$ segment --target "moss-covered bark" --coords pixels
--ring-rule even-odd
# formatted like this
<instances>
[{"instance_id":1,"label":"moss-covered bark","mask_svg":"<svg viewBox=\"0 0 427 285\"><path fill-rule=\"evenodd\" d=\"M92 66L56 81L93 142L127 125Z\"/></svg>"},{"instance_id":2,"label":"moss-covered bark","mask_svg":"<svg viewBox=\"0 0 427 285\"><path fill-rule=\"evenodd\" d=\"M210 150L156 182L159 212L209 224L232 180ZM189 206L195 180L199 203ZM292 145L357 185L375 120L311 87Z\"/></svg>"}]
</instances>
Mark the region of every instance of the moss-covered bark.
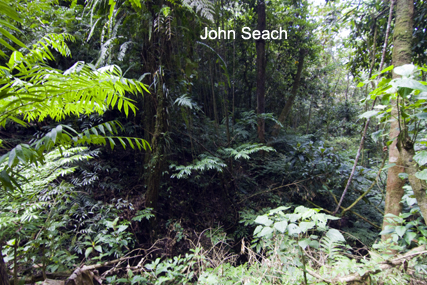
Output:
<instances>
[{"instance_id":1,"label":"moss-covered bark","mask_svg":"<svg viewBox=\"0 0 427 285\"><path fill-rule=\"evenodd\" d=\"M389 168L388 172L386 192L385 210L385 214L390 214L399 215L402 209L402 205L400 202L404 194L403 185L404 187L404 181L398 177L398 174L404 172L404 162L398 148L398 140L397 138L402 130L400 129L403 125L396 119L391 124L389 138L394 140L389 149L389 163L396 163L396 166ZM411 63L411 50L412 42L413 20L413 2L406 0L396 0L396 14L395 25L393 35L393 55L392 60L394 66L398 66ZM397 102L394 100L392 114L394 118L399 118L397 108ZM383 223L383 228L390 223L385 219ZM383 236L383 239L387 239L389 236ZM393 74L394 78L399 76Z\"/></svg>"},{"instance_id":2,"label":"moss-covered bark","mask_svg":"<svg viewBox=\"0 0 427 285\"><path fill-rule=\"evenodd\" d=\"M427 217L427 197L426 192L427 186L426 181L418 179L415 175L416 172L419 171L419 166L413 159L415 153L413 143L408 140L403 146L401 150L401 157L403 162L405 166L406 173L408 174L408 178L410 183L419 207L425 220Z\"/></svg>"},{"instance_id":3,"label":"moss-covered bark","mask_svg":"<svg viewBox=\"0 0 427 285\"><path fill-rule=\"evenodd\" d=\"M155 213L157 209L157 205L159 194L162 174L165 164L165 136L167 132L167 124L166 101L165 95L163 89L163 84L159 84L157 94L157 106L155 131L153 137L151 146L153 153L150 160L148 168L149 173L148 176L148 182L146 196L146 207L154 208L153 209Z\"/></svg>"}]
</instances>

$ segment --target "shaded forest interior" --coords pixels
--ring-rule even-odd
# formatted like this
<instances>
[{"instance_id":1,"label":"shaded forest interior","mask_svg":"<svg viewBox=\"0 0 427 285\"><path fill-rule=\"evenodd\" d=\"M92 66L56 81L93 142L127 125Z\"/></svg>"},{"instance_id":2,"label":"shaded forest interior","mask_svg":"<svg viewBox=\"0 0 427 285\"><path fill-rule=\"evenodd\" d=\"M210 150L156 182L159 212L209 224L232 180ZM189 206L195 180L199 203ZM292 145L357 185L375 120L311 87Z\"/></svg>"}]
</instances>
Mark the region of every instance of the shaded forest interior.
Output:
<instances>
[{"instance_id":1,"label":"shaded forest interior","mask_svg":"<svg viewBox=\"0 0 427 285\"><path fill-rule=\"evenodd\" d=\"M379 1L233 0L85 0L0 0L0 284L167 284L427 284L427 184L427 129L427 2L400 0Z\"/></svg>"}]
</instances>

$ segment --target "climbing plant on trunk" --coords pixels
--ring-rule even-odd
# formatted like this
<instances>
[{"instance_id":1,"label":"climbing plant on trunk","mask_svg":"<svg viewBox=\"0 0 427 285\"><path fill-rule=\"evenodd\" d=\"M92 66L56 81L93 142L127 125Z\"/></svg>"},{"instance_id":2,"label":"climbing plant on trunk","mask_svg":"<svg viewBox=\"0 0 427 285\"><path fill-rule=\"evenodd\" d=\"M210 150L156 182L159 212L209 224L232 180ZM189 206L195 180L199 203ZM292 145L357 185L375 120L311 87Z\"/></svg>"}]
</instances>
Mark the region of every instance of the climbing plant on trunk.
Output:
<instances>
[{"instance_id":1,"label":"climbing plant on trunk","mask_svg":"<svg viewBox=\"0 0 427 285\"><path fill-rule=\"evenodd\" d=\"M398 215L402 210L402 205L400 202L404 194L403 185L404 187L404 181L399 177L399 173L404 172L404 163L402 159L402 154L398 148L403 139L401 135L405 132L403 129L398 129L404 125L399 122L400 118L397 107L397 101L392 101L393 108L391 114L396 119L391 122L390 127L389 139L393 141L389 148L389 163L396 163L396 165L388 169L385 206L385 214L390 214ZM396 15L393 42L393 52L392 61L394 66L398 66L411 63L412 34L413 28L413 1L405 0L396 0ZM387 220L384 220L383 227L384 227L388 224ZM392 77L399 78L398 74L394 73Z\"/></svg>"}]
</instances>

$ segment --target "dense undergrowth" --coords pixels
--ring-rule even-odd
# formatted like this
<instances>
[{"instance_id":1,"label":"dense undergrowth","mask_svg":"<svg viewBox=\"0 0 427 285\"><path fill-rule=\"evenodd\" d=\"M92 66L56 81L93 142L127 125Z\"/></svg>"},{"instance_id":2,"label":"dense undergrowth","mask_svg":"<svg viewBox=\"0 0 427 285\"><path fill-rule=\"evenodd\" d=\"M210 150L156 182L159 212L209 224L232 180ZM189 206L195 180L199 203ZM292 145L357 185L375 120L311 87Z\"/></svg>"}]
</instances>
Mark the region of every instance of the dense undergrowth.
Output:
<instances>
[{"instance_id":1,"label":"dense undergrowth","mask_svg":"<svg viewBox=\"0 0 427 285\"><path fill-rule=\"evenodd\" d=\"M425 278L426 268L423 255L417 252L406 259L412 271L402 272L403 264L398 264L387 270L387 252L390 248L379 241L383 196L380 184L346 216L339 219L332 216L337 197L341 193L350 172L352 157L348 150L338 151L342 145L352 145L351 138L330 139L326 142L312 135L285 134L265 146L249 143L250 138L244 137L235 141L235 148L211 144L210 151L201 134L193 149L182 149L180 155L172 155L169 169L165 173L159 211L155 219L150 209L144 207L144 197L138 193L138 168L130 164L133 160L125 158L131 154L124 150L106 151L85 148L57 149L46 155L46 164L22 168L22 189L2 195L0 221L3 238L7 236L7 244L4 248L5 259L20 276L34 276L41 272L71 272L79 264L102 264L115 259L114 265L98 267L99 274L108 284L302 284L321 284L350 282L355 273L375 284L404 284ZM393 231L396 249L404 253L415 247L425 244L427 231L415 205L408 185L405 201L408 212L399 218L400 225ZM370 157L357 170L351 191L345 201L345 207L359 196L357 189L367 188L375 177L380 160ZM251 134L251 121L244 117L235 125ZM155 232L148 231L154 226ZM196 157L192 153L202 153Z\"/></svg>"},{"instance_id":2,"label":"dense undergrowth","mask_svg":"<svg viewBox=\"0 0 427 285\"><path fill-rule=\"evenodd\" d=\"M114 284L427 284L427 229L405 172L397 177L405 183L400 216L384 215L393 222L383 230L386 179L388 139L386 130L392 117L392 95L401 100L401 115L419 155L413 157L422 171L415 173L427 181L425 144L426 94L425 69L409 65L400 67L401 80L392 81L386 69L380 82L375 81L377 48L381 46L371 23L359 23L358 16L344 15L338 9L357 9L351 6L328 6L313 18L306 1L268 1L268 22L271 27L287 26L290 31L287 41L269 41L265 55L258 54L258 41L200 42L199 31L213 19L224 27L255 26L258 14L256 1L228 2L226 9L208 1L51 1L19 1L15 4L0 0L0 25L6 25L11 32L1 28L0 75L0 269L7 269L0 280L10 279L10 284L32 284L47 279L85 279L85 285ZM351 59L363 51L359 45L354 52L351 39L346 42L329 29L339 29L338 15L350 20L352 28L373 39L369 59L357 64ZM366 19L377 13L378 23L385 24L388 1L366 2ZM266 57L263 82L268 88L258 99L258 64L254 59ZM356 157L365 118L372 119L358 163ZM28 36L27 46L16 38L21 30ZM368 107L377 96L382 103L369 112ZM356 161L356 166L347 193L343 194ZM425 2L421 0L420 11L426 11ZM350 70L370 65L370 70ZM352 83L365 80L358 88ZM388 241L381 240L381 235L391 237ZM257 103L263 100L265 111Z\"/></svg>"}]
</instances>

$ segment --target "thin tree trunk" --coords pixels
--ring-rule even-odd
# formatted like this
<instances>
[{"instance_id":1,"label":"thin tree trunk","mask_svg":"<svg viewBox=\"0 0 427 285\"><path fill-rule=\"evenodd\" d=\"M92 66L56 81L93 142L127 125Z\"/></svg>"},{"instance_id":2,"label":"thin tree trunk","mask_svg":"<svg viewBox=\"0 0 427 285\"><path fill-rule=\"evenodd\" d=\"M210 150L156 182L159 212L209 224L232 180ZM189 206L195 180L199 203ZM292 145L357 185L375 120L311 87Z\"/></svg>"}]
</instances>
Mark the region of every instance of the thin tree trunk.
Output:
<instances>
[{"instance_id":1,"label":"thin tree trunk","mask_svg":"<svg viewBox=\"0 0 427 285\"><path fill-rule=\"evenodd\" d=\"M291 95L286 102L286 103L279 116L278 121L283 125L286 118L290 112L294 100L297 94L298 89L300 84L300 80L304 64L304 60L306 52L306 51L301 49L299 53L299 58L297 72L293 85L292 92L291 90ZM280 128L280 125L276 124L273 131L273 136L277 136L279 132Z\"/></svg>"},{"instance_id":2,"label":"thin tree trunk","mask_svg":"<svg viewBox=\"0 0 427 285\"><path fill-rule=\"evenodd\" d=\"M389 136L390 140L395 139L389 148L389 163L396 163L396 166L389 168L387 179L385 209L385 215L391 213L389 214L399 215L402 210L402 204L400 203L404 193L403 187L406 182L398 177L398 174L405 172L404 166L404 162L397 146L399 133L405 130L399 129L399 118L397 106L397 102L393 101L392 117L396 118L390 125L390 131ZM395 67L411 63L412 32L413 30L413 1L405 0L396 0L396 16L393 41L393 51L392 60ZM385 218L383 222L383 228L391 223ZM388 239L390 235L382 235L383 240ZM393 79L399 76L393 73Z\"/></svg>"},{"instance_id":3,"label":"thin tree trunk","mask_svg":"<svg viewBox=\"0 0 427 285\"><path fill-rule=\"evenodd\" d=\"M265 39L260 39L256 41L257 61L257 114L259 115L265 113L265 71L266 67L265 48ZM265 4L264 0L260 0L258 3L257 14L258 12L258 24L257 29L262 32L266 27L266 23ZM261 143L265 143L265 123L264 119L259 117L258 120L258 136Z\"/></svg>"},{"instance_id":4,"label":"thin tree trunk","mask_svg":"<svg viewBox=\"0 0 427 285\"><path fill-rule=\"evenodd\" d=\"M219 120L218 121L218 116L216 104L216 99L214 89L214 84L212 70L211 64L209 64L210 76L211 78L212 94L213 107L214 119L215 127L217 128Z\"/></svg>"},{"instance_id":5,"label":"thin tree trunk","mask_svg":"<svg viewBox=\"0 0 427 285\"><path fill-rule=\"evenodd\" d=\"M309 110L308 119L306 129L306 133L307 135L309 130L311 117L312 111L312 107L314 99L314 93L312 93L311 98Z\"/></svg>"},{"instance_id":6,"label":"thin tree trunk","mask_svg":"<svg viewBox=\"0 0 427 285\"><path fill-rule=\"evenodd\" d=\"M9 281L7 271L6 265L3 258L2 253L2 242L0 239L0 285L9 285Z\"/></svg>"},{"instance_id":7,"label":"thin tree trunk","mask_svg":"<svg viewBox=\"0 0 427 285\"><path fill-rule=\"evenodd\" d=\"M350 82L350 71L347 75L347 85L345 95L345 101L348 101L348 94Z\"/></svg>"}]
</instances>

